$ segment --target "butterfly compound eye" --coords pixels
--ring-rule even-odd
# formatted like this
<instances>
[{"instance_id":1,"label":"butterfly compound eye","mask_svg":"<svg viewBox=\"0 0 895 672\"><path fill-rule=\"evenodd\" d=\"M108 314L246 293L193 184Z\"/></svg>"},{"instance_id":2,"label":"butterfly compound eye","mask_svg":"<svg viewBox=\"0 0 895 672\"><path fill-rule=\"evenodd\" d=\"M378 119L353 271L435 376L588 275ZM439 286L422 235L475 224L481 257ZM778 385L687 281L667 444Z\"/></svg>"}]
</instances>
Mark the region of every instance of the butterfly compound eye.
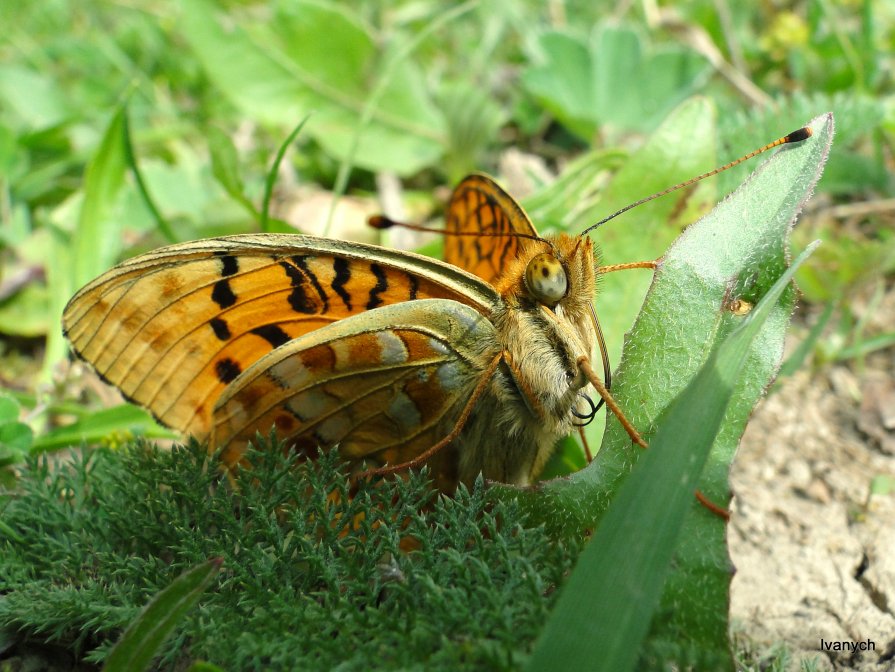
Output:
<instances>
[{"instance_id":1,"label":"butterfly compound eye","mask_svg":"<svg viewBox=\"0 0 895 672\"><path fill-rule=\"evenodd\" d=\"M567 294L568 282L565 270L562 265L552 254L542 253L532 258L527 265L525 273L525 285L531 296L542 304L553 307Z\"/></svg>"}]
</instances>

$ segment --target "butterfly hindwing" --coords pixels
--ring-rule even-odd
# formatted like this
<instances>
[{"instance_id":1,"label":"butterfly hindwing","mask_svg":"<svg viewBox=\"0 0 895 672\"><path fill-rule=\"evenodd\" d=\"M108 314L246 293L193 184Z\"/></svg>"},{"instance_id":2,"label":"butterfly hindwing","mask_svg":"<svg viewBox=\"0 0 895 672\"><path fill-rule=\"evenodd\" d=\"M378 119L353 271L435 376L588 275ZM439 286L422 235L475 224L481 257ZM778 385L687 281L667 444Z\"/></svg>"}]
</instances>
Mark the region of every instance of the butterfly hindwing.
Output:
<instances>
[{"instance_id":1,"label":"butterfly hindwing","mask_svg":"<svg viewBox=\"0 0 895 672\"><path fill-rule=\"evenodd\" d=\"M168 246L124 262L85 287L67 304L62 323L74 350L129 399L149 409L163 424L205 439L211 428L212 409L224 389L261 357L300 336L381 307L422 298L442 298L460 301L486 314L498 297L491 287L455 268L428 258L371 246L298 235L241 235Z\"/></svg>"},{"instance_id":2,"label":"butterfly hindwing","mask_svg":"<svg viewBox=\"0 0 895 672\"><path fill-rule=\"evenodd\" d=\"M367 459L380 464L398 464L412 459L444 438L499 348L494 326L474 309L451 300L431 299L390 305L371 313L357 314L325 329L307 334L261 357L225 390L214 411L213 444L227 447L222 457L228 465L238 461L247 442L275 427L280 438L300 450L338 444L342 456L351 460Z\"/></svg>"},{"instance_id":3,"label":"butterfly hindwing","mask_svg":"<svg viewBox=\"0 0 895 672\"><path fill-rule=\"evenodd\" d=\"M445 215L446 236L444 246L445 261L476 275L491 283L499 276L508 262L517 256L522 239L516 233L525 236L537 236L537 232L521 206L487 175L473 174L465 178L454 190ZM457 232L464 235L450 235Z\"/></svg>"}]
</instances>

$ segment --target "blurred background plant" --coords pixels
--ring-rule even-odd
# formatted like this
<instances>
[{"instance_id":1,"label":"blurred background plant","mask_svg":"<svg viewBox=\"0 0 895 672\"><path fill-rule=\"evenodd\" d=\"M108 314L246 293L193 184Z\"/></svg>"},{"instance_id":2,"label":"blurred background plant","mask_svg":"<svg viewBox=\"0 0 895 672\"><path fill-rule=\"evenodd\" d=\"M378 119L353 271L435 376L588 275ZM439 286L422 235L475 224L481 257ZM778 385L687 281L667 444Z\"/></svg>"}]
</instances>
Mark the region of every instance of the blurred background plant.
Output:
<instances>
[{"instance_id":1,"label":"blurred background plant","mask_svg":"<svg viewBox=\"0 0 895 672\"><path fill-rule=\"evenodd\" d=\"M256 229L270 156L300 119L311 115L280 169L274 195L274 228L320 233L344 221L362 232L365 215L385 207L395 216L419 220L437 212L451 184L473 169L497 173L529 207L539 227L580 228L611 209L769 141L829 109L836 113L838 139L809 216L796 235L797 248L818 236L828 241L799 274L807 323L821 322L795 361L856 359L895 343L895 333L870 318L886 299L895 259L889 165L895 119L892 92L894 10L884 3L812 1L777 6L704 1L673 7L643 3L515 2L496 0L445 6L432 1L211 3L201 0L110 3L53 0L43 3L2 3L0 42L0 368L7 412L0 421L0 465L13 466L25 452L69 446L72 437L113 440L137 433L164 435L147 417L122 409L101 412L69 402L84 397L84 377L70 374L57 318L74 289L128 255L169 242ZM660 218L668 232L663 243L743 178L746 167L603 228L599 236L606 258L616 263L660 254L663 248L643 243L646 223ZM702 124L663 135L662 151L642 158L625 183L605 186L675 107L696 94L709 98ZM610 279L602 308L615 359L633 314L628 297L642 293L646 280L626 281L617 317Z\"/></svg>"}]
</instances>

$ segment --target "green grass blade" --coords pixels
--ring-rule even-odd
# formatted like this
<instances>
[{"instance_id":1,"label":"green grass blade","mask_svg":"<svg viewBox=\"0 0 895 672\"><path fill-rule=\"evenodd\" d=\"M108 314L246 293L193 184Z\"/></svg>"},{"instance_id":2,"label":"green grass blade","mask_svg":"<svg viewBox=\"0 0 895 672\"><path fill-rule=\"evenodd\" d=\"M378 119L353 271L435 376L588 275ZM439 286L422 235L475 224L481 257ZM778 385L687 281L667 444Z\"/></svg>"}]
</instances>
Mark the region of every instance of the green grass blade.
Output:
<instances>
[{"instance_id":1,"label":"green grass blade","mask_svg":"<svg viewBox=\"0 0 895 672\"><path fill-rule=\"evenodd\" d=\"M123 138L126 163L134 178L138 193L151 215L156 224L157 229L161 232L167 242L172 243L177 242L177 238L172 228L159 210L150 194L142 173L137 162L130 133L129 117L126 110L124 110L123 119Z\"/></svg>"},{"instance_id":2,"label":"green grass blade","mask_svg":"<svg viewBox=\"0 0 895 672\"><path fill-rule=\"evenodd\" d=\"M113 265L121 248L121 222L110 216L124 182L127 167L126 106L122 103L115 112L106 128L98 148L86 169L83 188L83 198L75 232L70 239L55 231L52 239L53 251L49 258L54 260L47 272L48 284L51 291L50 324L58 325L66 302L75 287L80 287ZM49 330L42 376L45 381L49 381L55 364L65 356L66 346L60 330L56 328Z\"/></svg>"},{"instance_id":3,"label":"green grass blade","mask_svg":"<svg viewBox=\"0 0 895 672\"><path fill-rule=\"evenodd\" d=\"M196 603L217 575L223 562L221 558L214 558L186 571L153 598L130 625L110 653L103 668L105 672L134 672L147 669L165 641L182 618Z\"/></svg>"},{"instance_id":4,"label":"green grass blade","mask_svg":"<svg viewBox=\"0 0 895 672\"><path fill-rule=\"evenodd\" d=\"M217 127L211 126L208 130L208 144L211 156L212 173L218 182L232 198L242 205L255 219L259 219L259 213L245 192L242 176L240 174L239 159L236 148L230 137Z\"/></svg>"},{"instance_id":5,"label":"green grass blade","mask_svg":"<svg viewBox=\"0 0 895 672\"><path fill-rule=\"evenodd\" d=\"M260 228L262 232L269 232L269 208L273 190L278 174L280 165L288 148L294 141L308 120L311 115L306 115L293 129L289 135L279 148L274 160L267 174L265 181L265 187L259 221Z\"/></svg>"},{"instance_id":6,"label":"green grass blade","mask_svg":"<svg viewBox=\"0 0 895 672\"><path fill-rule=\"evenodd\" d=\"M801 368L808 357L814 350L821 335L837 307L837 301L829 300L823 312L812 327L808 334L781 366L778 375L777 381L793 374Z\"/></svg>"},{"instance_id":7,"label":"green grass blade","mask_svg":"<svg viewBox=\"0 0 895 672\"><path fill-rule=\"evenodd\" d=\"M159 425L146 410L130 404L124 404L114 407L100 410L81 417L73 423L38 435L31 446L31 453L37 453L63 449L84 443L93 444L105 442L120 443L138 436L149 438L175 438L177 434Z\"/></svg>"},{"instance_id":8,"label":"green grass blade","mask_svg":"<svg viewBox=\"0 0 895 672\"><path fill-rule=\"evenodd\" d=\"M74 284L79 287L85 284L112 265L116 259L121 246L120 224L109 216L122 186L127 168L126 107L122 104L116 111L106 129L100 144L86 171L83 190L84 195L73 245L74 255L73 260Z\"/></svg>"},{"instance_id":9,"label":"green grass blade","mask_svg":"<svg viewBox=\"0 0 895 672\"><path fill-rule=\"evenodd\" d=\"M844 348L835 354L834 361L842 361L855 358L863 357L879 350L891 347L895 344L895 332L887 332L864 340L854 345Z\"/></svg>"}]
</instances>

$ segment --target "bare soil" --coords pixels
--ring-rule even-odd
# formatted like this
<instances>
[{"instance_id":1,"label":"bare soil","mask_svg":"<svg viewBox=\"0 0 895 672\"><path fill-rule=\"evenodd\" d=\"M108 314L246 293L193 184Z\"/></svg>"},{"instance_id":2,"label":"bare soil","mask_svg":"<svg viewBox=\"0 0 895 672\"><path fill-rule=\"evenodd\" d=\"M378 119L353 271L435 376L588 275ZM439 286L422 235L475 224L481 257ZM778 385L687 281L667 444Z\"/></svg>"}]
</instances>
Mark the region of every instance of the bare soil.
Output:
<instances>
[{"instance_id":1,"label":"bare soil","mask_svg":"<svg viewBox=\"0 0 895 672\"><path fill-rule=\"evenodd\" d=\"M792 653L791 669L800 669L803 661L814 659L818 670L895 670L895 492L871 494L887 480L895 477L895 354L891 348L868 357L860 374L856 365L833 365L783 378L758 407L746 431L730 478L735 496L729 530L730 553L737 570L732 586L731 613L734 635L742 646L758 651L782 642ZM894 310L888 313L889 329L895 324ZM895 303L895 292L891 292L887 303Z\"/></svg>"}]
</instances>

